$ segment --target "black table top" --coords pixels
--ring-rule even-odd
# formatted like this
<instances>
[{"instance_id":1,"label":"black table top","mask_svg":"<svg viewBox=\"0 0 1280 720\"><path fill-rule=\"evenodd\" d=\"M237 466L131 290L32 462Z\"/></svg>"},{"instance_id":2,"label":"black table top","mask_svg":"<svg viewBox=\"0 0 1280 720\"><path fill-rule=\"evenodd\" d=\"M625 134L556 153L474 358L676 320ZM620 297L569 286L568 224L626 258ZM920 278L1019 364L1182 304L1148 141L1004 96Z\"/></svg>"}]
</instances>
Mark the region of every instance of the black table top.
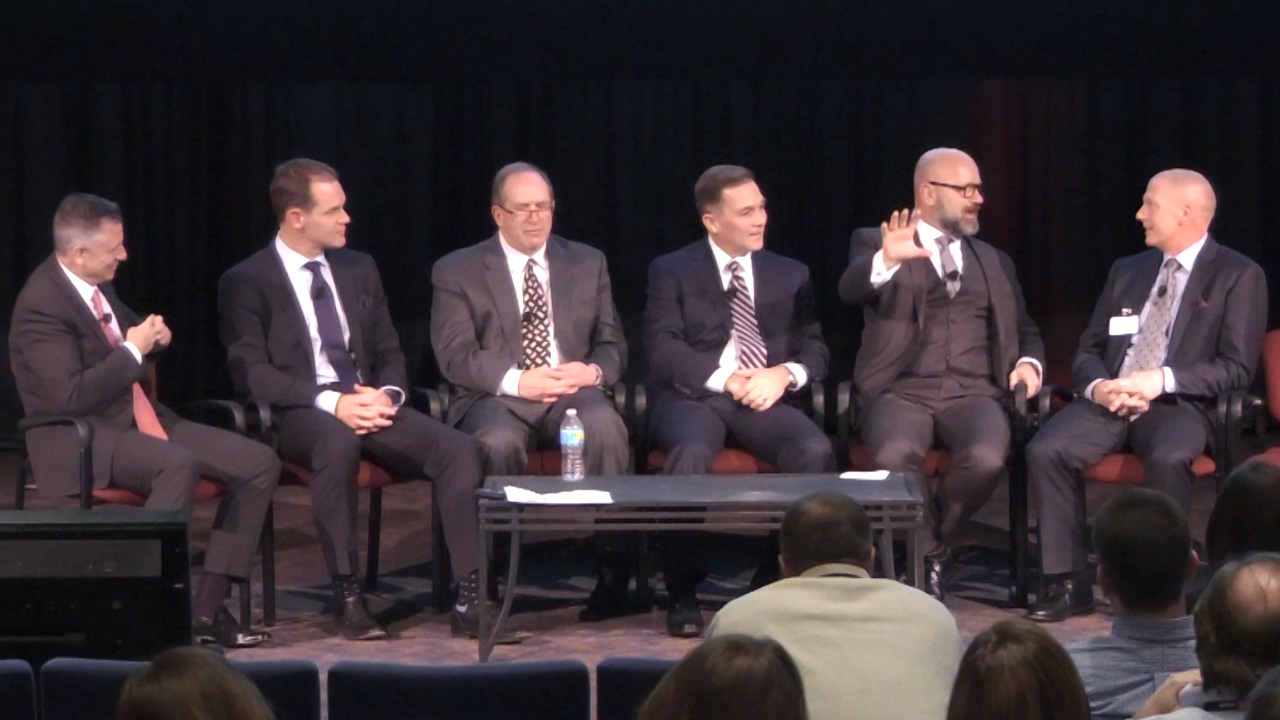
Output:
<instances>
[{"instance_id":1,"label":"black table top","mask_svg":"<svg viewBox=\"0 0 1280 720\"><path fill-rule=\"evenodd\" d=\"M613 500L612 505L673 506L756 503L789 504L807 495L822 491L833 491L845 494L864 504L922 503L918 476L905 473L892 473L884 480L844 480L832 474L755 474L733 475L636 475L590 476L581 481L566 481L558 476L490 476L479 494L482 500L503 500L502 489L510 485L542 494L578 490L597 490L609 492Z\"/></svg>"}]
</instances>

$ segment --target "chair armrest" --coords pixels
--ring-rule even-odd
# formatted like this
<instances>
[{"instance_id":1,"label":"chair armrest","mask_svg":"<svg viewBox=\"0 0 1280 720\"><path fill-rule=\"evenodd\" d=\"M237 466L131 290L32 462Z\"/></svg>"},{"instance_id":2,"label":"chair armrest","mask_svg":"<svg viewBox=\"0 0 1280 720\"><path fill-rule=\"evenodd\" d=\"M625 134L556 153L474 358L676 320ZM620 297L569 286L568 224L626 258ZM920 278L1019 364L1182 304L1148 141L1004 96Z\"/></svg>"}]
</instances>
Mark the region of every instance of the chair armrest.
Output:
<instances>
[{"instance_id":1,"label":"chair armrest","mask_svg":"<svg viewBox=\"0 0 1280 720\"><path fill-rule=\"evenodd\" d=\"M440 390L420 387L409 387L409 402L412 407L440 422L445 422L447 410L447 395L442 394Z\"/></svg>"},{"instance_id":2,"label":"chair armrest","mask_svg":"<svg viewBox=\"0 0 1280 720\"><path fill-rule=\"evenodd\" d=\"M611 395L615 406L616 410L623 419L629 430L631 429L631 424L628 418L629 410L630 393L627 385L623 382L619 381L614 384L611 389L606 389L606 393Z\"/></svg>"},{"instance_id":3,"label":"chair armrest","mask_svg":"<svg viewBox=\"0 0 1280 720\"><path fill-rule=\"evenodd\" d=\"M814 422L818 427L822 433L826 434L827 430L826 420L827 416L827 402L825 388L824 384L819 381L814 381L809 384L811 395L811 415Z\"/></svg>"},{"instance_id":4,"label":"chair armrest","mask_svg":"<svg viewBox=\"0 0 1280 720\"><path fill-rule=\"evenodd\" d=\"M630 406L623 419L631 430L635 446L635 463L637 472L644 473L647 469L647 458L649 453L651 440L648 425L648 413L649 409L646 388L643 382L635 382L630 391Z\"/></svg>"},{"instance_id":5,"label":"chair armrest","mask_svg":"<svg viewBox=\"0 0 1280 720\"><path fill-rule=\"evenodd\" d=\"M230 400L214 399L202 399L186 404L183 409L182 415L203 423L210 424L239 433L247 436L249 431L245 408L239 403Z\"/></svg>"},{"instance_id":6,"label":"chair armrest","mask_svg":"<svg viewBox=\"0 0 1280 720\"><path fill-rule=\"evenodd\" d=\"M70 416L52 415L50 416L32 416L21 419L18 424L19 430L24 433L37 428L60 426L73 426L77 430L78 438L80 503L83 510L91 507L93 486L92 455L92 446L94 434L93 426L86 419Z\"/></svg>"},{"instance_id":7,"label":"chair armrest","mask_svg":"<svg viewBox=\"0 0 1280 720\"><path fill-rule=\"evenodd\" d=\"M1225 478L1243 459L1242 441L1244 418L1247 410L1256 410L1263 404L1261 399L1250 394L1245 390L1236 390L1218 394L1215 417L1217 422L1220 477Z\"/></svg>"},{"instance_id":8,"label":"chair armrest","mask_svg":"<svg viewBox=\"0 0 1280 720\"><path fill-rule=\"evenodd\" d=\"M854 423L854 386L851 380L840 381L837 387L836 398L836 446L837 466L844 466L853 443L852 430Z\"/></svg>"}]
</instances>

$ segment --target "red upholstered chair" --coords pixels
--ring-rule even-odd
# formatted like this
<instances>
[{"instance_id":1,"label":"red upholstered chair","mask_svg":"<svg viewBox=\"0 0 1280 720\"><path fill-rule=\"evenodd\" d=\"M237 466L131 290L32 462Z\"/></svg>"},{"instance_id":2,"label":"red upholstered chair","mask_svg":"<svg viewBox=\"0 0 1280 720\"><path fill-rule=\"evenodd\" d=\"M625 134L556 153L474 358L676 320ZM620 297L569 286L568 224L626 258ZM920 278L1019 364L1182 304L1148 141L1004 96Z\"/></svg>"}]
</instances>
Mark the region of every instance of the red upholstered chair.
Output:
<instances>
[{"instance_id":1,"label":"red upholstered chair","mask_svg":"<svg viewBox=\"0 0 1280 720\"><path fill-rule=\"evenodd\" d=\"M1280 422L1280 330L1274 330L1267 333L1264 339L1262 355L1262 367L1266 391L1265 405L1261 403L1257 404L1256 428L1259 438L1263 436L1267 425L1266 416L1268 412L1275 421ZM1261 460L1280 465L1280 446L1266 449L1250 458L1250 460Z\"/></svg>"}]
</instances>

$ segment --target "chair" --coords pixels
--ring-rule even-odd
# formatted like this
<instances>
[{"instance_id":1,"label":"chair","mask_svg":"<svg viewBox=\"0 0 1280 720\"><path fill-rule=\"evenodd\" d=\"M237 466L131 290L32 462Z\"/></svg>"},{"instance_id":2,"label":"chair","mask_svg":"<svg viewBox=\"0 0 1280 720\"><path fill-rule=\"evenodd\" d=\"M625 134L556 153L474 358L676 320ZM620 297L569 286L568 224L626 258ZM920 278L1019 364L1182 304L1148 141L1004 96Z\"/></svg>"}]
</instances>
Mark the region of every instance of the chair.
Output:
<instances>
[{"instance_id":1,"label":"chair","mask_svg":"<svg viewBox=\"0 0 1280 720\"><path fill-rule=\"evenodd\" d=\"M1027 606L1026 559L1026 542L1018 542L1018 538L1025 538L1028 531L1026 445L1029 435L1031 419L1028 412L1027 387L1020 383L1014 389L1009 411L1011 436L1010 440L1009 461L1010 569L1011 580L1010 601L1017 607ZM837 448L847 448L847 468L856 471L873 470L869 448L853 441L854 414L856 391L851 381L841 381L837 394ZM948 472L950 465L950 453L942 448L933 448L927 451L923 462L922 475L925 482L942 478ZM892 572L892 547L881 549L880 554L888 572ZM1040 396L1044 398L1047 388L1041 391Z\"/></svg>"},{"instance_id":2,"label":"chair","mask_svg":"<svg viewBox=\"0 0 1280 720\"><path fill-rule=\"evenodd\" d=\"M120 692L128 678L148 664L143 662L67 658L56 658L43 665L40 682L43 720L114 720ZM277 720L320 720L320 684L318 667L310 661L294 660L271 661L231 662L232 667L242 672L257 686L273 709Z\"/></svg>"},{"instance_id":3,"label":"chair","mask_svg":"<svg viewBox=\"0 0 1280 720\"><path fill-rule=\"evenodd\" d=\"M651 658L614 657L603 660L597 667L597 694L596 715L598 720L634 720L638 710L652 691L670 669L677 665L679 661Z\"/></svg>"},{"instance_id":4,"label":"chair","mask_svg":"<svg viewBox=\"0 0 1280 720\"><path fill-rule=\"evenodd\" d=\"M36 720L35 695L35 682L32 667L24 660L0 660L0 720Z\"/></svg>"},{"instance_id":5,"label":"chair","mask_svg":"<svg viewBox=\"0 0 1280 720\"><path fill-rule=\"evenodd\" d=\"M1263 373L1266 390L1266 401L1252 404L1256 411L1255 428L1259 439L1264 438L1267 422L1266 417L1268 413L1274 419L1280 423L1280 330L1274 330L1267 333L1264 339L1262 354ZM1280 446L1265 449L1251 457L1250 461L1260 460L1280 465Z\"/></svg>"},{"instance_id":6,"label":"chair","mask_svg":"<svg viewBox=\"0 0 1280 720\"><path fill-rule=\"evenodd\" d=\"M515 720L588 720L590 713L590 683L588 669L582 662L566 660L465 666L418 666L340 661L331 667L328 674L328 716L330 720L472 720L479 718L501 718Z\"/></svg>"},{"instance_id":7,"label":"chair","mask_svg":"<svg viewBox=\"0 0 1280 720\"><path fill-rule=\"evenodd\" d=\"M93 428L85 419L68 416L24 417L19 423L19 429L23 436L32 429L53 426L74 426L78 432L79 486L78 500L82 509L89 510L95 505L117 505L131 507L144 507L146 496L116 487L94 488L93 483L92 456ZM206 399L190 403L184 408L183 415L248 436L249 432L245 409L237 403L225 400ZM274 623L274 535L271 523L265 522L260 544L262 558L264 621L269 625ZM30 463L24 440L15 491L15 509L24 509L26 491L32 484ZM201 477L195 490L194 502L204 502L223 498L227 493L226 486L215 480ZM251 624L251 581L247 578L239 582L240 622L247 627ZM156 374L154 362L148 362L151 400L155 400Z\"/></svg>"}]
</instances>

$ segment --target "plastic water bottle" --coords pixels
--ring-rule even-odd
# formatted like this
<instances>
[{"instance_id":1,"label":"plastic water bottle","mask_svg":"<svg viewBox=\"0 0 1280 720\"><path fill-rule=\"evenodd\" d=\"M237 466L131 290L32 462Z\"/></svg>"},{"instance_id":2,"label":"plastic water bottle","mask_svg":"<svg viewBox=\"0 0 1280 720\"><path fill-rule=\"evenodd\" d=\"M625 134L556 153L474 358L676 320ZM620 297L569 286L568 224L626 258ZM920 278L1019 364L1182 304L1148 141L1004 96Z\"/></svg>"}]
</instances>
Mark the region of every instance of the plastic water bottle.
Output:
<instances>
[{"instance_id":1,"label":"plastic water bottle","mask_svg":"<svg viewBox=\"0 0 1280 720\"><path fill-rule=\"evenodd\" d=\"M585 429L577 414L576 409L568 409L560 427L560 447L562 459L562 478L566 481L580 481L584 479L585 475L584 449L585 445Z\"/></svg>"}]
</instances>

